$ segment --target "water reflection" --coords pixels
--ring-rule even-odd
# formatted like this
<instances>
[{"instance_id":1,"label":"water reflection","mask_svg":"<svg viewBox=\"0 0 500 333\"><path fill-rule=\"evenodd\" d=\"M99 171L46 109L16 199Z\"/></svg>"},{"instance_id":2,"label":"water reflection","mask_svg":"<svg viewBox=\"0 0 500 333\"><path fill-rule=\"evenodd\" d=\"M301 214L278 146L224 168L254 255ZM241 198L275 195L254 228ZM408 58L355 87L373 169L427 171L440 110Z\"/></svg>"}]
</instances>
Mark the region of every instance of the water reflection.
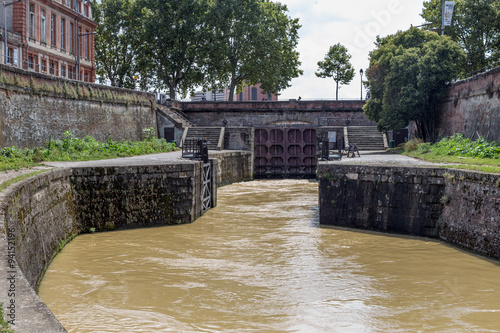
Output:
<instances>
[{"instance_id":1,"label":"water reflection","mask_svg":"<svg viewBox=\"0 0 500 333\"><path fill-rule=\"evenodd\" d=\"M309 181L278 180L241 183L219 189L218 205L193 224L160 228L120 231L79 236L65 248L52 264L40 288L40 295L69 332L388 332L496 332L500 326L500 281L497 277L500 269L496 262L489 261L429 240L317 227L317 184Z\"/></svg>"}]
</instances>

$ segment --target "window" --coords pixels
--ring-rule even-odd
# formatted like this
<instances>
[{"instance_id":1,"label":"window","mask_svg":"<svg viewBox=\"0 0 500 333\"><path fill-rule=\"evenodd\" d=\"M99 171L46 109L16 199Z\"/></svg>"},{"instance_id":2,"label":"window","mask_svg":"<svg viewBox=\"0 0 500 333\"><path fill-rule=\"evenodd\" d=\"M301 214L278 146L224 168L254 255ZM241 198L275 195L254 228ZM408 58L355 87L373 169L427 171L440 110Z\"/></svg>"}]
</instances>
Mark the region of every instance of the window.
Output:
<instances>
[{"instance_id":1,"label":"window","mask_svg":"<svg viewBox=\"0 0 500 333\"><path fill-rule=\"evenodd\" d=\"M13 64L13 50L12 48L8 48L7 59L7 63L12 64Z\"/></svg>"},{"instance_id":2,"label":"window","mask_svg":"<svg viewBox=\"0 0 500 333\"><path fill-rule=\"evenodd\" d=\"M51 75L54 75L54 63L55 62L51 61L49 63L49 71Z\"/></svg>"},{"instance_id":3,"label":"window","mask_svg":"<svg viewBox=\"0 0 500 333\"><path fill-rule=\"evenodd\" d=\"M28 58L28 67L32 69L34 68L34 66L33 55L29 55Z\"/></svg>"},{"instance_id":4,"label":"window","mask_svg":"<svg viewBox=\"0 0 500 333\"><path fill-rule=\"evenodd\" d=\"M89 6L90 5L86 4L84 6L84 12L86 13L84 13L86 17L89 17Z\"/></svg>"},{"instance_id":5,"label":"window","mask_svg":"<svg viewBox=\"0 0 500 333\"><path fill-rule=\"evenodd\" d=\"M62 65L61 66L61 77L66 77L66 69L65 71L66 66L64 64Z\"/></svg>"},{"instance_id":6,"label":"window","mask_svg":"<svg viewBox=\"0 0 500 333\"><path fill-rule=\"evenodd\" d=\"M29 32L29 36L34 39L35 37L35 6L34 4L30 4L29 7L30 12L29 16L30 20Z\"/></svg>"},{"instance_id":7,"label":"window","mask_svg":"<svg viewBox=\"0 0 500 333\"><path fill-rule=\"evenodd\" d=\"M47 68L46 67L46 60L44 59L41 60L42 72L45 72Z\"/></svg>"},{"instance_id":8,"label":"window","mask_svg":"<svg viewBox=\"0 0 500 333\"><path fill-rule=\"evenodd\" d=\"M251 92L251 99L252 101L256 101L257 99L257 89L256 87L252 87Z\"/></svg>"},{"instance_id":9,"label":"window","mask_svg":"<svg viewBox=\"0 0 500 333\"><path fill-rule=\"evenodd\" d=\"M51 44L52 46L56 46L56 17L53 13L51 16Z\"/></svg>"},{"instance_id":10,"label":"window","mask_svg":"<svg viewBox=\"0 0 500 333\"><path fill-rule=\"evenodd\" d=\"M70 42L70 51L71 53L75 53L74 46L74 35L75 31L74 29L74 25L71 21L70 24L70 36L69 34Z\"/></svg>"},{"instance_id":11,"label":"window","mask_svg":"<svg viewBox=\"0 0 500 333\"><path fill-rule=\"evenodd\" d=\"M40 13L40 41L43 43L47 42L46 41L46 22L45 11L43 8Z\"/></svg>"},{"instance_id":12,"label":"window","mask_svg":"<svg viewBox=\"0 0 500 333\"><path fill-rule=\"evenodd\" d=\"M65 19L63 18L61 18L61 49L65 50L66 49L66 45L65 40L66 42L65 27Z\"/></svg>"},{"instance_id":13,"label":"window","mask_svg":"<svg viewBox=\"0 0 500 333\"><path fill-rule=\"evenodd\" d=\"M90 31L86 30L85 41L85 56L88 60L90 58L89 53L89 32Z\"/></svg>"}]
</instances>

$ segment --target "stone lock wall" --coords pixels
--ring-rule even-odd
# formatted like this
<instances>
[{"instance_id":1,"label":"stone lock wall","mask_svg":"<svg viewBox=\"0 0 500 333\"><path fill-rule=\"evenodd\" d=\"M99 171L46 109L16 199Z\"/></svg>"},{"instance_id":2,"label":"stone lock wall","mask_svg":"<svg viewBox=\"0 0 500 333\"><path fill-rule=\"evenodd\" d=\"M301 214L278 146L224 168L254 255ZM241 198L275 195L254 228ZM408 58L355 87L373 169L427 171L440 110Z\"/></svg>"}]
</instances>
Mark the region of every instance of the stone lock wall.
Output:
<instances>
[{"instance_id":1,"label":"stone lock wall","mask_svg":"<svg viewBox=\"0 0 500 333\"><path fill-rule=\"evenodd\" d=\"M318 171L320 199L319 207L321 224L438 238L457 246L482 255L500 259L500 176L469 171L423 168L355 166L320 163Z\"/></svg>"},{"instance_id":2,"label":"stone lock wall","mask_svg":"<svg viewBox=\"0 0 500 333\"><path fill-rule=\"evenodd\" d=\"M432 237L438 236L436 227L441 211L441 198L444 192L444 180L440 175L445 171L410 168L334 165L321 164L318 172L320 192L320 223L348 227Z\"/></svg>"},{"instance_id":3,"label":"stone lock wall","mask_svg":"<svg viewBox=\"0 0 500 333\"><path fill-rule=\"evenodd\" d=\"M118 167L93 167L51 170L25 180L0 192L0 303L4 303L5 314L10 313L9 305L14 301L15 327L16 332L67 332L36 294L34 290L56 250L68 240L81 232L98 231L188 223L193 221L202 215L203 178L203 162L184 160L166 163L158 161L149 165ZM224 184L251 179L251 167L245 163L251 163L251 153L242 151L216 153L211 157L212 183L212 207L216 205L218 184ZM9 296L13 287L16 296Z\"/></svg>"}]
</instances>

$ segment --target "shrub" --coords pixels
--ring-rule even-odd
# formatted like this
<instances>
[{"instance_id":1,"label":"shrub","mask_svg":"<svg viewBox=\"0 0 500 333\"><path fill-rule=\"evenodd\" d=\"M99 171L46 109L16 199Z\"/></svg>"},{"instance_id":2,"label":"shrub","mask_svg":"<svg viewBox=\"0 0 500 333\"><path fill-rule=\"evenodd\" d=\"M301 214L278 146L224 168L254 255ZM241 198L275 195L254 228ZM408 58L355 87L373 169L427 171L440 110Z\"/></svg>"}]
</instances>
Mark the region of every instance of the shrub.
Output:
<instances>
[{"instance_id":1,"label":"shrub","mask_svg":"<svg viewBox=\"0 0 500 333\"><path fill-rule=\"evenodd\" d=\"M417 150L419 145L423 143L424 142L420 139L414 139L410 140L404 144L404 148L406 152L410 152L415 151Z\"/></svg>"}]
</instances>

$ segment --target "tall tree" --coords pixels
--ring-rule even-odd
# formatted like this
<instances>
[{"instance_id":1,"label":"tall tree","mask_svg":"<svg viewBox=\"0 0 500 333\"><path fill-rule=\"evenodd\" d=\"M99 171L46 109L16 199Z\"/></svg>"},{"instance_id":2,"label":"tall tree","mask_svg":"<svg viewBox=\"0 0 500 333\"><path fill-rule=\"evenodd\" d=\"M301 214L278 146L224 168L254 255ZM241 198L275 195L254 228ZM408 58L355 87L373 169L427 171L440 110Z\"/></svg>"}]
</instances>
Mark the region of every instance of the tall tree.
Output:
<instances>
[{"instance_id":1,"label":"tall tree","mask_svg":"<svg viewBox=\"0 0 500 333\"><path fill-rule=\"evenodd\" d=\"M229 100L233 100L236 87L241 87L244 82L251 85L261 83L262 89L269 93L277 93L288 86L291 79L303 73L299 68L300 64L296 47L298 40L298 30L300 26L297 19L291 19L287 14L287 6L266 0L218 0L212 7L210 19L210 33L209 40L211 45L210 56L204 61L205 75L205 86L209 88L214 85L221 87L228 84L230 92Z\"/></svg>"},{"instance_id":2,"label":"tall tree","mask_svg":"<svg viewBox=\"0 0 500 333\"><path fill-rule=\"evenodd\" d=\"M378 38L376 44L377 48L370 53L370 66L367 72L368 86L371 92L371 99L367 101L363 109L368 118L377 122L377 127L382 131L406 127L413 120L417 126L418 133L424 140L431 141L435 139L433 129L435 108L439 99L443 97L447 84L458 76L465 59L465 55L458 45L449 38L440 36L433 32L423 31L417 28L410 28L409 30L382 38Z\"/></svg>"},{"instance_id":3,"label":"tall tree","mask_svg":"<svg viewBox=\"0 0 500 333\"><path fill-rule=\"evenodd\" d=\"M331 46L323 61L318 61L318 70L315 75L322 78L332 77L336 84L336 98L338 101L338 96L339 84L348 84L354 77L355 71L350 62L351 56L348 52L347 48L339 43L338 44Z\"/></svg>"},{"instance_id":4,"label":"tall tree","mask_svg":"<svg viewBox=\"0 0 500 333\"><path fill-rule=\"evenodd\" d=\"M102 80L110 79L112 86L131 88L135 87L135 81L134 77L140 70L140 49L142 45L141 38L142 25L137 14L136 4L131 0L103 0L99 2L94 0L92 3L93 18L98 25L96 29L95 42L95 49L96 71Z\"/></svg>"},{"instance_id":5,"label":"tall tree","mask_svg":"<svg viewBox=\"0 0 500 333\"><path fill-rule=\"evenodd\" d=\"M153 83L158 90L168 88L170 97L174 99L177 93L184 95L194 86L203 82L202 69L199 64L207 55L208 40L207 35L207 26L208 2L204 0L139 0L144 14L144 33L143 37L145 45L143 57L147 60L148 66L143 72L144 79L140 84L145 85Z\"/></svg>"},{"instance_id":6,"label":"tall tree","mask_svg":"<svg viewBox=\"0 0 500 333\"><path fill-rule=\"evenodd\" d=\"M474 71L487 67L494 62L499 60L500 56L500 0L455 0L455 7L452 20L452 25L445 28L445 34L449 36L460 45L467 55L467 60L463 72L463 77ZM429 0L424 2L422 16L429 24L428 29L436 30L441 29L441 15L442 11L441 0Z\"/></svg>"}]
</instances>

